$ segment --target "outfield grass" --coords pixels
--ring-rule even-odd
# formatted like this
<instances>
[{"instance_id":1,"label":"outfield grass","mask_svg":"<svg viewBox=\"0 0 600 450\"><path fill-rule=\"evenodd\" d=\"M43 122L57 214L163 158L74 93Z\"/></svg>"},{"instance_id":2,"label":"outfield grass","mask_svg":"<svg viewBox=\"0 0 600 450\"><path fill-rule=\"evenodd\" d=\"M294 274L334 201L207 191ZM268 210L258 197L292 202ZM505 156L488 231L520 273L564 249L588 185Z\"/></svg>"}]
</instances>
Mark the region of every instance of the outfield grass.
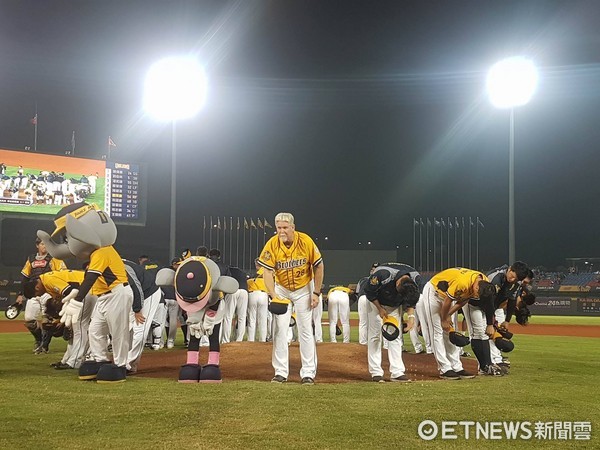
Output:
<instances>
[{"instance_id":1,"label":"outfield grass","mask_svg":"<svg viewBox=\"0 0 600 450\"><path fill-rule=\"evenodd\" d=\"M2 406L3 423L0 429L0 448L124 448L132 449L267 448L371 449L376 448L497 448L510 449L539 447L548 448L600 448L600 417L598 379L600 368L600 340L573 337L515 336L517 350L511 355L512 375L500 378L479 378L452 382L422 382L407 384L361 382L331 385L302 386L295 383L276 385L266 382L225 382L220 385L181 385L170 379L131 378L122 385L104 385L78 381L74 371L53 371L48 364L59 359L64 342L56 339L52 344L53 354L31 355L31 337L26 333L0 334L0 387L3 391ZM592 442L523 440L477 441L464 439L423 441L417 435L418 424L424 419L485 421L524 420L533 422L574 421L592 421Z\"/></svg>"}]
</instances>

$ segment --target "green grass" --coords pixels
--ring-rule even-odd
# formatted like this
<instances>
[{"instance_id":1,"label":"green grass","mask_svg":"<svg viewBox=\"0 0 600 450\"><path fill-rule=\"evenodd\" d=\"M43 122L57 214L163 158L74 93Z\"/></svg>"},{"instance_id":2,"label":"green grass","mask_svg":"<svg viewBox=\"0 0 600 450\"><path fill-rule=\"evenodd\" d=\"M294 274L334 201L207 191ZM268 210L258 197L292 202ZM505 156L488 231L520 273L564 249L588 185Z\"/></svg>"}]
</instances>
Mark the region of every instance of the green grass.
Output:
<instances>
[{"instance_id":1,"label":"green grass","mask_svg":"<svg viewBox=\"0 0 600 450\"><path fill-rule=\"evenodd\" d=\"M182 385L171 379L130 378L126 383L114 386L78 381L74 371L54 371L48 365L60 357L65 342L55 339L51 355L31 355L31 337L26 333L0 334L0 387L4 393L1 404L3 424L0 428L0 449L40 448L44 444L56 449L101 448L181 448L185 449L216 448L317 448L322 449L389 448L504 448L600 448L600 397L597 378L600 368L600 339L520 335L515 337L517 349L511 356L512 374L501 378L479 378L454 382L419 382L406 385L369 383L319 384L309 387L293 383L277 385L262 381L248 382L225 382L220 385ZM424 442L417 436L417 426L424 418L439 422L447 420L498 421L508 420L549 421L592 421L592 442L523 440L477 441L464 439Z\"/></svg>"}]
</instances>

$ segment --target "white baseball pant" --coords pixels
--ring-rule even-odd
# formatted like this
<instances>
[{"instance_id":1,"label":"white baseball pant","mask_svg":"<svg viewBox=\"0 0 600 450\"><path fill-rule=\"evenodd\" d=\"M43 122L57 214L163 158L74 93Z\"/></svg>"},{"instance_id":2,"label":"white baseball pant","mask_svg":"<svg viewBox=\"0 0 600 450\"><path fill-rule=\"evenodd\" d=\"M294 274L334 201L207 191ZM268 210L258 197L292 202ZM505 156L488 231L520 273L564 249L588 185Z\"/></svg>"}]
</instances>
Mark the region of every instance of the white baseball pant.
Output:
<instances>
[{"instance_id":1,"label":"white baseball pant","mask_svg":"<svg viewBox=\"0 0 600 450\"><path fill-rule=\"evenodd\" d=\"M328 296L328 311L329 323L330 341L334 343L337 342L336 329L337 322L339 316L342 326L342 335L344 343L350 343L350 324L349 319L350 313L349 296L346 292L340 291L332 291Z\"/></svg>"},{"instance_id":2,"label":"white baseball pant","mask_svg":"<svg viewBox=\"0 0 600 450\"><path fill-rule=\"evenodd\" d=\"M86 354L89 348L89 329L91 318L97 302L97 297L93 295L87 295L84 300L81 314L78 322L72 325L73 338L67 343L67 348L61 360L62 364L67 364L73 368L79 368L84 360Z\"/></svg>"},{"instance_id":3,"label":"white baseball pant","mask_svg":"<svg viewBox=\"0 0 600 450\"><path fill-rule=\"evenodd\" d=\"M295 291L290 291L276 284L275 293L280 298L287 298L293 303L296 313L296 322L298 329L299 346L301 362L300 377L315 377L317 369L317 357L315 340L312 330L312 308L310 307L312 290L309 285ZM287 341L287 336L292 310L292 304L290 304L286 313L279 315L273 315L273 341L272 364L276 374L287 378L289 374L289 349Z\"/></svg>"},{"instance_id":4,"label":"white baseball pant","mask_svg":"<svg viewBox=\"0 0 600 450\"><path fill-rule=\"evenodd\" d=\"M265 342L267 337L267 324L268 302L268 293L258 290L249 293L248 300L248 321L247 325L248 341L253 343L255 340L258 331L258 342Z\"/></svg>"},{"instance_id":5,"label":"white baseball pant","mask_svg":"<svg viewBox=\"0 0 600 450\"><path fill-rule=\"evenodd\" d=\"M368 320L369 302L366 295L361 295L358 300L359 331L359 344L363 345L367 345L368 327Z\"/></svg>"},{"instance_id":6,"label":"white baseball pant","mask_svg":"<svg viewBox=\"0 0 600 450\"><path fill-rule=\"evenodd\" d=\"M112 338L113 360L115 365L124 367L127 363L130 344L130 316L133 300L133 293L131 287L119 284L108 293L98 297L97 303L93 313L89 329L89 340L91 356L96 361L109 361L108 346L108 335L110 334Z\"/></svg>"},{"instance_id":7,"label":"white baseball pant","mask_svg":"<svg viewBox=\"0 0 600 450\"><path fill-rule=\"evenodd\" d=\"M381 365L382 357L382 341L383 339L381 329L382 325L382 321L377 308L371 301L368 305L368 337L367 341L368 351L368 369L372 377L377 376L383 376L384 372ZM390 373L392 378L396 378L405 374L405 367L402 357L402 349L403 345L401 337L391 341L387 341L388 357L390 365ZM395 307L383 306L389 315L396 318L400 323L402 315L402 307Z\"/></svg>"},{"instance_id":8,"label":"white baseball pant","mask_svg":"<svg viewBox=\"0 0 600 450\"><path fill-rule=\"evenodd\" d=\"M433 352L436 359L439 371L442 374L450 370L458 372L463 370L462 362L460 361L459 348L449 341L449 334L445 332L442 327L440 314L443 302L442 298L438 296L434 287L429 281L425 286L423 292L423 297L426 314L423 321L426 321L429 334L429 338L432 345Z\"/></svg>"}]
</instances>

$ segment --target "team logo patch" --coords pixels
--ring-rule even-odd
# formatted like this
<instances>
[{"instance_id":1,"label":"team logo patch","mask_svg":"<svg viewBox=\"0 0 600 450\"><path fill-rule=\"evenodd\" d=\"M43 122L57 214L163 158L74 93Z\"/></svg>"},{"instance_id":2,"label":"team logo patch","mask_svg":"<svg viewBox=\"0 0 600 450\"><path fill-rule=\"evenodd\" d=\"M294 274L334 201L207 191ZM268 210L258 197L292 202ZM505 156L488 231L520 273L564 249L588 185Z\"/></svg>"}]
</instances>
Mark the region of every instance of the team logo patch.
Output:
<instances>
[{"instance_id":1,"label":"team logo patch","mask_svg":"<svg viewBox=\"0 0 600 450\"><path fill-rule=\"evenodd\" d=\"M369 281L371 285L376 285L378 284L378 280L377 276L372 276Z\"/></svg>"},{"instance_id":2,"label":"team logo patch","mask_svg":"<svg viewBox=\"0 0 600 450\"><path fill-rule=\"evenodd\" d=\"M269 251L265 251L262 256L262 259L266 261L269 261L271 259L271 255Z\"/></svg>"}]
</instances>

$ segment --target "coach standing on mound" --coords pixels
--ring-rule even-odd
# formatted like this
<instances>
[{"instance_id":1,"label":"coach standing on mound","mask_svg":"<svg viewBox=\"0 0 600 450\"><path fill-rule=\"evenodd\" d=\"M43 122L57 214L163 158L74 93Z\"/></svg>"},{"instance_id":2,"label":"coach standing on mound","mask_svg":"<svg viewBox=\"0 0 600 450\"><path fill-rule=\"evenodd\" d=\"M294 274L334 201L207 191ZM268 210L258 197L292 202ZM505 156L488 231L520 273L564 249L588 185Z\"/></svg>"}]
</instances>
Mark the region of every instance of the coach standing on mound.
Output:
<instances>
[{"instance_id":1,"label":"coach standing on mound","mask_svg":"<svg viewBox=\"0 0 600 450\"><path fill-rule=\"evenodd\" d=\"M287 333L292 312L292 302L296 313L301 361L300 375L303 384L312 385L316 376L317 364L316 346L312 328L312 309L319 305L319 298L321 291L324 273L324 266L319 249L307 234L295 231L294 216L289 213L278 213L275 218L277 234L268 240L257 262L265 269L263 275L266 288L272 300L270 306L274 322L272 364L276 374L271 382L280 383L286 382L289 372L289 350L287 340ZM314 281L314 289L311 293L311 281Z\"/></svg>"}]
</instances>

